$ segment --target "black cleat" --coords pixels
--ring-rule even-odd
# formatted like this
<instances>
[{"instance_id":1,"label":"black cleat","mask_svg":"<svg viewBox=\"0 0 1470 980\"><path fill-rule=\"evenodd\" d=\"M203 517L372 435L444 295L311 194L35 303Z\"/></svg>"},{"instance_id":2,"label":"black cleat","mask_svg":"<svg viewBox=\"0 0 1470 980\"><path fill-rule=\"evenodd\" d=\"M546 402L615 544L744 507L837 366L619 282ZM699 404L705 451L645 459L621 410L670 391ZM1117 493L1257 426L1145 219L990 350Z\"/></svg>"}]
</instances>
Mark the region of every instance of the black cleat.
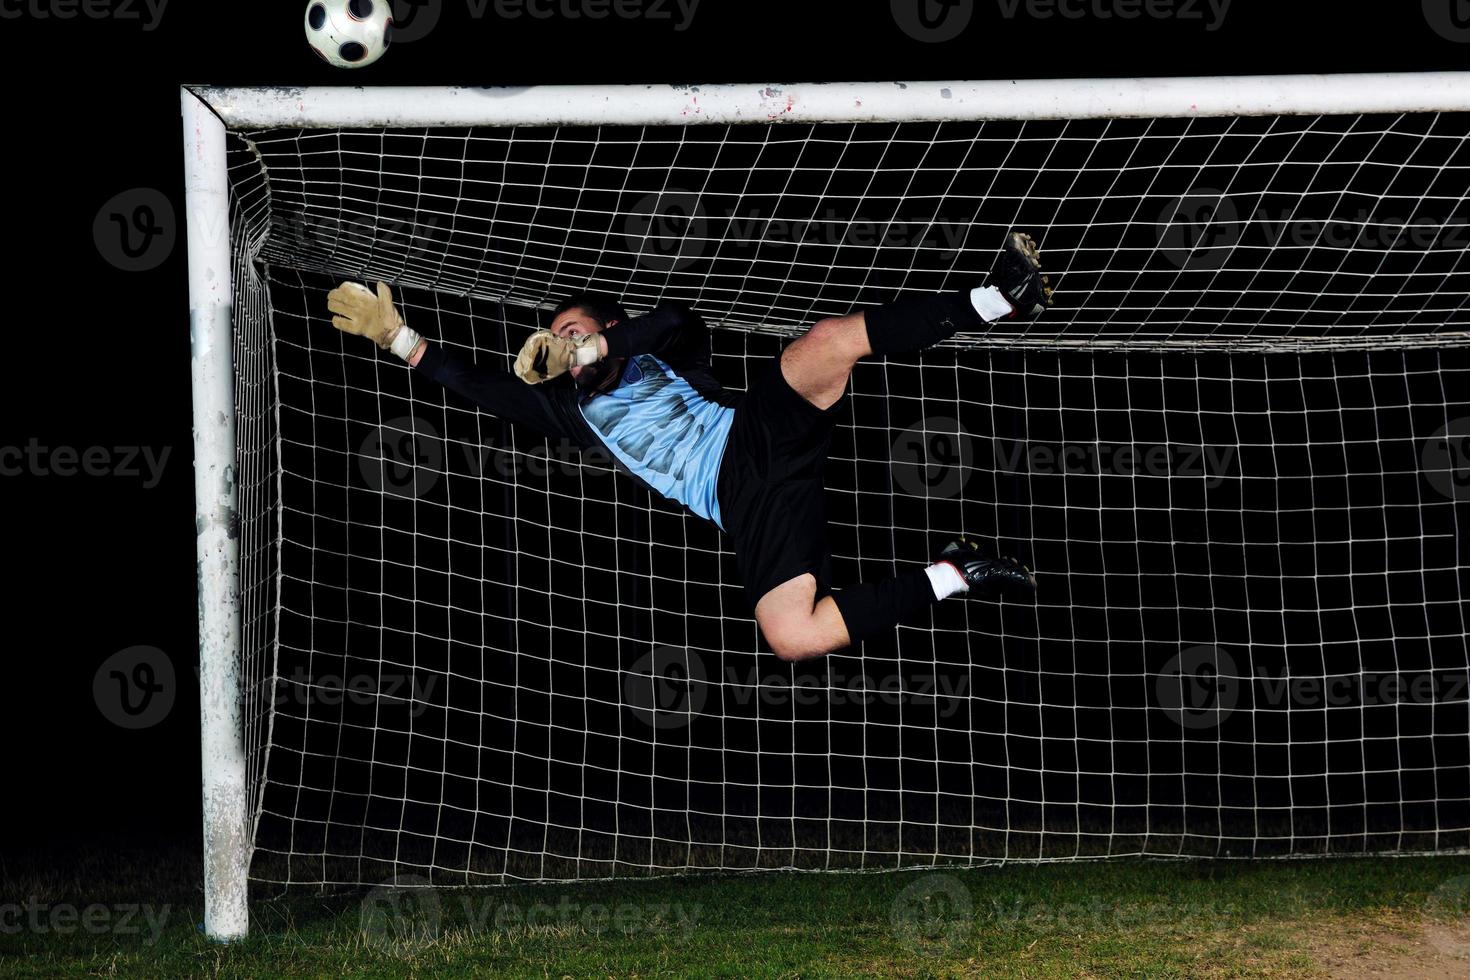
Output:
<instances>
[{"instance_id":1,"label":"black cleat","mask_svg":"<svg viewBox=\"0 0 1470 980\"><path fill-rule=\"evenodd\" d=\"M1042 274L1040 251L1033 239L1024 232L1011 232L1001 255L992 274L993 284L1005 294L1015 311L1013 317L1025 320L1036 319L1052 305L1053 292L1047 275Z\"/></svg>"},{"instance_id":2,"label":"black cleat","mask_svg":"<svg viewBox=\"0 0 1470 980\"><path fill-rule=\"evenodd\" d=\"M974 540L961 536L945 547L936 560L953 566L970 587L969 596L985 598L999 595L1014 599L1030 599L1036 595L1037 582L1033 572L1014 558L987 558Z\"/></svg>"}]
</instances>

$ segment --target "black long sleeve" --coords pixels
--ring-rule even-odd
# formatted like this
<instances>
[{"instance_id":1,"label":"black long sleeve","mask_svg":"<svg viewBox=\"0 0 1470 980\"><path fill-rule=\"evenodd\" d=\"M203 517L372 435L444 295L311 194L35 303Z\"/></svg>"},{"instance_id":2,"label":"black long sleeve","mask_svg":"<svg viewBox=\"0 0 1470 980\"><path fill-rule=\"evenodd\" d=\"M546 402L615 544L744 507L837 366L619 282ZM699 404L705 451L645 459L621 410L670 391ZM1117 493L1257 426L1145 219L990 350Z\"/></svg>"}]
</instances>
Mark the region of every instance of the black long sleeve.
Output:
<instances>
[{"instance_id":1,"label":"black long sleeve","mask_svg":"<svg viewBox=\"0 0 1470 980\"><path fill-rule=\"evenodd\" d=\"M612 326L605 331L609 357L630 357L642 354L651 354L659 356L673 365L682 367L692 357L708 363L708 333L702 319L685 304L666 300L649 313Z\"/></svg>"},{"instance_id":2,"label":"black long sleeve","mask_svg":"<svg viewBox=\"0 0 1470 980\"><path fill-rule=\"evenodd\" d=\"M415 369L433 380L470 401L488 413L518 425L526 426L553 438L569 438L579 445L592 445L591 434L576 406L576 393L569 385L550 382L540 385L527 384L510 372L478 364L463 353L430 340Z\"/></svg>"}]
</instances>

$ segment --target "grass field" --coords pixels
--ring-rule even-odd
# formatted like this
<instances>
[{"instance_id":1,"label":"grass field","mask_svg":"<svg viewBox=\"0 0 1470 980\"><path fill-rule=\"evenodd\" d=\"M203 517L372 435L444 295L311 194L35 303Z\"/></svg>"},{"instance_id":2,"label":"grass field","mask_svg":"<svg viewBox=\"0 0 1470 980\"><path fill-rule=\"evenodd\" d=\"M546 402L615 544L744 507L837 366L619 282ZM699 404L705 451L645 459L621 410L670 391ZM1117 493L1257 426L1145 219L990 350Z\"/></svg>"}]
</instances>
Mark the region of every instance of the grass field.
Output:
<instances>
[{"instance_id":1,"label":"grass field","mask_svg":"<svg viewBox=\"0 0 1470 980\"><path fill-rule=\"evenodd\" d=\"M196 863L183 856L98 853L64 862L6 861L0 874L0 976L313 976L317 977L488 976L724 976L1245 977L1261 976L1470 977L1470 857L1274 862L1116 862L881 874L772 874L482 889L287 897L255 904L251 939L225 948L208 942L196 931L201 911Z\"/></svg>"}]
</instances>

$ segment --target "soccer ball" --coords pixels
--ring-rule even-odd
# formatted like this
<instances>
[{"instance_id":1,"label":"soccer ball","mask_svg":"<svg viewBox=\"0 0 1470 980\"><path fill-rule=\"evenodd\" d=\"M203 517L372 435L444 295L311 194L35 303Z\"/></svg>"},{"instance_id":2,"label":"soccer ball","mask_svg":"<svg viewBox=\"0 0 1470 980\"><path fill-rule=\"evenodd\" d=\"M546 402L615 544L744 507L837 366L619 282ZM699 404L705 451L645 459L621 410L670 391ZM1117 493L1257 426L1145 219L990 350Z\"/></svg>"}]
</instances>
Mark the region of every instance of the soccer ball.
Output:
<instances>
[{"instance_id":1,"label":"soccer ball","mask_svg":"<svg viewBox=\"0 0 1470 980\"><path fill-rule=\"evenodd\" d=\"M306 12L305 25L308 42L320 57L331 65L342 68L360 68L377 61L386 51L391 41L393 22L390 0L310 0Z\"/></svg>"}]
</instances>

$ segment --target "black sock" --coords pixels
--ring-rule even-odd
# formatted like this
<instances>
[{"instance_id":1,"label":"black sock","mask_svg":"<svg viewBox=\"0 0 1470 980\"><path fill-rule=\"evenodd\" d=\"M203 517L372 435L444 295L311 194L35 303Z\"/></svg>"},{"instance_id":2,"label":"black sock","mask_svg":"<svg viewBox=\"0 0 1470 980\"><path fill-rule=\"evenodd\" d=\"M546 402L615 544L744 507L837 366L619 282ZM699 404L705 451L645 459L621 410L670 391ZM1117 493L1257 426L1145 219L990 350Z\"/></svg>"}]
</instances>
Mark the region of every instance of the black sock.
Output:
<instances>
[{"instance_id":1,"label":"black sock","mask_svg":"<svg viewBox=\"0 0 1470 980\"><path fill-rule=\"evenodd\" d=\"M849 634L851 644L855 646L873 635L893 629L903 620L937 602L927 571L923 568L881 581L862 583L831 593Z\"/></svg>"},{"instance_id":2,"label":"black sock","mask_svg":"<svg viewBox=\"0 0 1470 980\"><path fill-rule=\"evenodd\" d=\"M869 344L875 355L921 351L944 340L961 330L977 331L985 329L986 323L970 302L969 291L904 296L894 302L866 310L865 315Z\"/></svg>"}]
</instances>

